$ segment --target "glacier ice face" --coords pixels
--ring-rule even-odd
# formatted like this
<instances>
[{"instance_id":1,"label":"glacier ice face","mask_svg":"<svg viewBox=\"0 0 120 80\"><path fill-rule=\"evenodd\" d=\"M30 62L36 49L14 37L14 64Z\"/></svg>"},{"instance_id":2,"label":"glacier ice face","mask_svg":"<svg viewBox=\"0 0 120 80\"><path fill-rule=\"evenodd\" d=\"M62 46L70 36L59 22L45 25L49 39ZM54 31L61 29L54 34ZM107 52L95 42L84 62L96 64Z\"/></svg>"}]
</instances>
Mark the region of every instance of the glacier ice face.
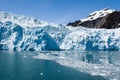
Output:
<instances>
[{"instance_id":1,"label":"glacier ice face","mask_svg":"<svg viewBox=\"0 0 120 80\"><path fill-rule=\"evenodd\" d=\"M12 35L12 37L8 36L10 37L6 40L4 40L1 38L2 39L0 47L4 47L4 49L20 50L60 50L59 47L59 46L62 42L65 36L65 35L70 31L66 29L65 26L63 26L59 24L47 23L49 22L41 21L41 20L30 17L29 17L22 15L17 15L10 13L0 12L0 19L1 23L6 24L7 21L8 22L12 23L7 25L10 26L11 26L8 30L4 32L4 34L8 32L9 31L10 31L9 35L13 34ZM13 29L14 25L13 24L19 25L20 26ZM1 27L1 31L3 34L2 26L0 26ZM7 27L5 24L4 28L8 28ZM4 37L6 36L4 35L3 35ZM9 47L8 45L9 42ZM12 30L11 28L12 26ZM37 35L36 33L37 31ZM17 38L16 36L17 34ZM2 37L2 34L1 35ZM33 48L34 46L34 49Z\"/></svg>"},{"instance_id":2,"label":"glacier ice face","mask_svg":"<svg viewBox=\"0 0 120 80\"><path fill-rule=\"evenodd\" d=\"M50 35L41 28L39 27L29 27L25 28L15 24L11 23L13 22L8 22L2 23L1 21L0 26L1 26L0 29L0 50L12 50L17 51L15 50L19 51L24 50L34 51L47 50L59 50L59 46L58 45Z\"/></svg>"},{"instance_id":3,"label":"glacier ice face","mask_svg":"<svg viewBox=\"0 0 120 80\"><path fill-rule=\"evenodd\" d=\"M36 51L43 50L59 50L59 48L65 50L81 50L85 51L85 50L89 51L92 50L99 50L103 51L110 50L119 50L120 48L120 36L119 34L120 28L116 29L91 29L82 27L78 27L64 26L59 24L55 24L46 22L30 17L23 16L19 15L13 15L15 14L1 12L0 15L0 49L11 50L38 50ZM94 12L95 13L100 13L102 12L106 14L114 11L115 10L111 10L107 9L109 10L105 10Z\"/></svg>"},{"instance_id":4,"label":"glacier ice face","mask_svg":"<svg viewBox=\"0 0 120 80\"><path fill-rule=\"evenodd\" d=\"M104 29L92 29L81 27L76 27L78 28L74 28L70 34L66 35L66 36L63 42L60 47L64 49L71 50L85 50L90 51L95 50L99 50L103 51L108 50L114 51L112 50L119 50L120 48L120 36L119 34L120 28L118 29L110 29L112 30Z\"/></svg>"}]
</instances>

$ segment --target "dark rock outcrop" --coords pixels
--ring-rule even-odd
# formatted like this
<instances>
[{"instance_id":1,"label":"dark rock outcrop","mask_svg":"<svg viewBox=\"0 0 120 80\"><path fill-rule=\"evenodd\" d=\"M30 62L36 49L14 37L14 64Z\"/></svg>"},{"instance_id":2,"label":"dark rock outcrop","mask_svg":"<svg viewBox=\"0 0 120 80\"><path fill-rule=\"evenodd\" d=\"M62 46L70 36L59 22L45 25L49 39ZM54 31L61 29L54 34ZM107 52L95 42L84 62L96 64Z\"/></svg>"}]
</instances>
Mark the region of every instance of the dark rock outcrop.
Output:
<instances>
[{"instance_id":1,"label":"dark rock outcrop","mask_svg":"<svg viewBox=\"0 0 120 80\"><path fill-rule=\"evenodd\" d=\"M115 11L111 13L106 15L107 16L100 17L96 19L92 20L83 21L83 22L79 20L80 21L71 22L73 23L68 23L67 26L74 26L72 27L82 26L90 28L101 28L112 29L119 28L120 26L120 11Z\"/></svg>"},{"instance_id":2,"label":"dark rock outcrop","mask_svg":"<svg viewBox=\"0 0 120 80\"><path fill-rule=\"evenodd\" d=\"M79 24L82 22L79 20L77 21L68 23L67 26L74 26L72 27L81 26Z\"/></svg>"}]
</instances>

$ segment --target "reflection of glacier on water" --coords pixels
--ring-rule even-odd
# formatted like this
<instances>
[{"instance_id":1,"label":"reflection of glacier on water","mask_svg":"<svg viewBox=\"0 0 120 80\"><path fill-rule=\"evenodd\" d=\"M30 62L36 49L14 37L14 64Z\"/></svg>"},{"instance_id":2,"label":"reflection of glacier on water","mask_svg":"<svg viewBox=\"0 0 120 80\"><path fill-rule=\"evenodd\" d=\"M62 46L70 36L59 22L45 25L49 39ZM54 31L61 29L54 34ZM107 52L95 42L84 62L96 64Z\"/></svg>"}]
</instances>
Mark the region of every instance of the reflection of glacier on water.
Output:
<instances>
[{"instance_id":1,"label":"reflection of glacier on water","mask_svg":"<svg viewBox=\"0 0 120 80\"><path fill-rule=\"evenodd\" d=\"M40 55L34 56L33 57L33 58L42 59L54 60L55 61L62 65L71 67L83 72L90 73L92 75L99 75L103 76L107 79L112 80L120 80L120 62L119 64L120 58L119 59L120 55L119 52L101 52L103 51L99 52L84 52L68 51L63 51L61 52L43 52L37 53Z\"/></svg>"}]
</instances>

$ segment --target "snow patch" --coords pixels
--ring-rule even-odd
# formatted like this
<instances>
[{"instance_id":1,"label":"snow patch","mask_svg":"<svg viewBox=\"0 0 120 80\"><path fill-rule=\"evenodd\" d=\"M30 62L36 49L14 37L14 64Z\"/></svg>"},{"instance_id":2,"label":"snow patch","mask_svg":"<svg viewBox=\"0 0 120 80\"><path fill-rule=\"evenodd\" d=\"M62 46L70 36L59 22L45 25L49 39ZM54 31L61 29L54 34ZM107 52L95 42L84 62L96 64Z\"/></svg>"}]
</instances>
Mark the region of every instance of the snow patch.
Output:
<instances>
[{"instance_id":1,"label":"snow patch","mask_svg":"<svg viewBox=\"0 0 120 80\"><path fill-rule=\"evenodd\" d=\"M90 13L88 17L84 19L81 19L82 22L87 21L95 20L95 19L106 16L107 15L114 12L116 10L108 9L110 8L106 8L98 11L96 11L92 13Z\"/></svg>"}]
</instances>

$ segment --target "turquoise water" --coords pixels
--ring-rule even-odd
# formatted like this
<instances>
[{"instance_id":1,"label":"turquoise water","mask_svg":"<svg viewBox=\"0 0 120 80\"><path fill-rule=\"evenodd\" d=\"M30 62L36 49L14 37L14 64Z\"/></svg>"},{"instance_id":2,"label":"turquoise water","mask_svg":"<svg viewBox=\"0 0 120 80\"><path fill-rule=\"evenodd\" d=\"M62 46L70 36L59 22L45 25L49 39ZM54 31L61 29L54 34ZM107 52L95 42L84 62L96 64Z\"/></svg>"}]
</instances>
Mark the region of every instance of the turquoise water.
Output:
<instances>
[{"instance_id":1,"label":"turquoise water","mask_svg":"<svg viewBox=\"0 0 120 80\"><path fill-rule=\"evenodd\" d=\"M108 53L97 53L97 55L95 51L93 54L92 54L88 52L51 52L0 52L0 80L107 80L109 76L110 75L104 76L102 77L100 72L95 75L91 75L93 70L93 74L94 72L94 66L92 65L97 65L102 66L99 64L106 64L107 66L113 64L119 68L119 64L118 62L113 62L114 60L112 57L117 56L118 57L117 53L113 52L117 55L113 55L112 54L112 53L106 54ZM110 78L115 78L119 80L119 72L118 70L117 77L112 77ZM106 72L109 72L109 68L106 68L106 65L105 67L108 71ZM111 57L108 57L108 55L110 56L112 55L113 56ZM84 64L86 64L87 65L82 65ZM88 65L87 66L87 67L84 66ZM87 69L91 68L90 69L90 70ZM105 59L107 58L108 60ZM114 68L113 66L112 69ZM80 60L80 64L79 62ZM116 60L117 61L118 59ZM82 66L82 69L81 67Z\"/></svg>"}]
</instances>

